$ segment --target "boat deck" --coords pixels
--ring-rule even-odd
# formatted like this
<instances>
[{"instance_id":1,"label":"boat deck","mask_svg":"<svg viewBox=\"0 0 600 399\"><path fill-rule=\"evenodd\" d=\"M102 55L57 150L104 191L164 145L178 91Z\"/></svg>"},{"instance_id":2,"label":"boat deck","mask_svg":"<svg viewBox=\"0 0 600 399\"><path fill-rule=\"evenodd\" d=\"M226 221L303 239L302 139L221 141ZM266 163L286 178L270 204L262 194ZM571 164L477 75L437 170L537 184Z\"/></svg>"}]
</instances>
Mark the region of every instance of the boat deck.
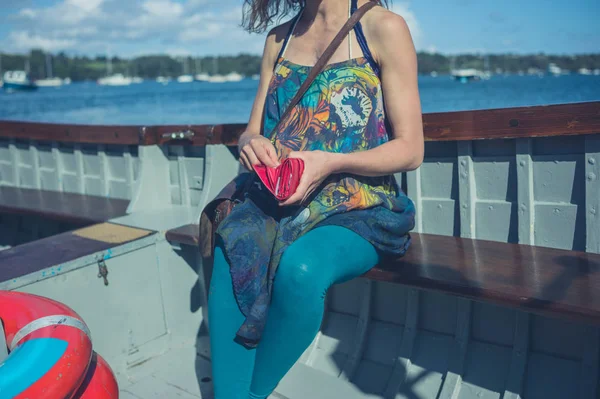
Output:
<instances>
[{"instance_id":1,"label":"boat deck","mask_svg":"<svg viewBox=\"0 0 600 399\"><path fill-rule=\"evenodd\" d=\"M134 367L129 370L132 374L128 376L118 375L121 399L162 399L166 398L199 399L213 399L214 395L209 360L201 354L197 354L194 346L189 346L171 350L163 355ZM357 399L363 399L367 397L380 398L380 394L367 396L354 385L333 376L324 373L302 363L297 363L281 382L269 399L328 399L332 398ZM414 397L414 393L406 392L397 394L396 399L409 399ZM310 384L305 383L310 380Z\"/></svg>"},{"instance_id":2,"label":"boat deck","mask_svg":"<svg viewBox=\"0 0 600 399\"><path fill-rule=\"evenodd\" d=\"M195 398L212 399L213 395L210 362L205 358L197 354L195 349L191 344L190 346L171 350L159 357L152 359L130 369L131 374L127 376L123 375L118 375L121 399L154 399L175 398L190 399Z\"/></svg>"}]
</instances>

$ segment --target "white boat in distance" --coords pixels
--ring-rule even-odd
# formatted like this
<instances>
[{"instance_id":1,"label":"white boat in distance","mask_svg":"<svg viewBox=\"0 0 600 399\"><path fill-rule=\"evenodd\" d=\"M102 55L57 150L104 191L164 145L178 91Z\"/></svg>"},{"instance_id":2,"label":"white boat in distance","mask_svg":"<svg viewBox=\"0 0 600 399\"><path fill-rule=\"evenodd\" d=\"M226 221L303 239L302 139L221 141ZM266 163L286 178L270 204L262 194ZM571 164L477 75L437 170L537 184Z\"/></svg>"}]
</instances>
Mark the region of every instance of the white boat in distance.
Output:
<instances>
[{"instance_id":1,"label":"white boat in distance","mask_svg":"<svg viewBox=\"0 0 600 399\"><path fill-rule=\"evenodd\" d=\"M547 68L547 72L552 75L557 76L558 76L564 73L562 69L556 64L554 63L550 63Z\"/></svg>"},{"instance_id":2,"label":"white boat in distance","mask_svg":"<svg viewBox=\"0 0 600 399\"><path fill-rule=\"evenodd\" d=\"M6 71L3 76L3 87L6 91L10 92L17 91L29 91L37 89L37 86L30 77L28 73L22 70L16 70L14 71Z\"/></svg>"},{"instance_id":3,"label":"white boat in distance","mask_svg":"<svg viewBox=\"0 0 600 399\"><path fill-rule=\"evenodd\" d=\"M207 73L199 73L194 76L194 80L196 81L203 82L209 82L211 78Z\"/></svg>"},{"instance_id":4,"label":"white boat in distance","mask_svg":"<svg viewBox=\"0 0 600 399\"><path fill-rule=\"evenodd\" d=\"M122 73L118 73L116 74L97 79L97 83L100 85L113 86L127 86L131 84L133 80L129 77L125 77Z\"/></svg>"},{"instance_id":5,"label":"white boat in distance","mask_svg":"<svg viewBox=\"0 0 600 399\"><path fill-rule=\"evenodd\" d=\"M189 83L194 81L194 77L191 75L182 75L177 78L177 82L182 83Z\"/></svg>"},{"instance_id":6,"label":"white boat in distance","mask_svg":"<svg viewBox=\"0 0 600 399\"><path fill-rule=\"evenodd\" d=\"M209 76L207 81L211 82L212 83L233 82L237 82L242 80L244 76L240 74L235 72L232 72L226 75L215 75Z\"/></svg>"},{"instance_id":7,"label":"white boat in distance","mask_svg":"<svg viewBox=\"0 0 600 399\"><path fill-rule=\"evenodd\" d=\"M35 82L38 87L59 87L66 83L60 78L56 77L52 78L39 79Z\"/></svg>"},{"instance_id":8,"label":"white boat in distance","mask_svg":"<svg viewBox=\"0 0 600 399\"><path fill-rule=\"evenodd\" d=\"M52 55L46 52L46 77L41 79L37 79L35 82L38 87L59 87L63 85L72 83L70 78L62 79L58 77L53 76L52 59Z\"/></svg>"},{"instance_id":9,"label":"white boat in distance","mask_svg":"<svg viewBox=\"0 0 600 399\"><path fill-rule=\"evenodd\" d=\"M451 72L452 77L456 80L464 83L471 80L480 80L489 79L492 75L488 72L483 71L473 68L464 68L462 69L453 69Z\"/></svg>"}]
</instances>

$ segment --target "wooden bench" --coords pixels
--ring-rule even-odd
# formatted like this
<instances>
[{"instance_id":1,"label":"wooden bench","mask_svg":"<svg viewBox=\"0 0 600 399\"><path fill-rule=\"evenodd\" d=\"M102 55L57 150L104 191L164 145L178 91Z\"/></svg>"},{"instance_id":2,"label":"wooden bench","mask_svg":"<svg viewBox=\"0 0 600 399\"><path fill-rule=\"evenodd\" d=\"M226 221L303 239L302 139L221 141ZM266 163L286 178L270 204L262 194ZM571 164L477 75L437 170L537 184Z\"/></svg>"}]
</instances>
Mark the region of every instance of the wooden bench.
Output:
<instances>
[{"instance_id":1,"label":"wooden bench","mask_svg":"<svg viewBox=\"0 0 600 399\"><path fill-rule=\"evenodd\" d=\"M85 225L105 221L117 217L125 215L129 200L62 192L4 186L0 186L0 212L7 213L33 215L51 219Z\"/></svg>"},{"instance_id":2,"label":"wooden bench","mask_svg":"<svg viewBox=\"0 0 600 399\"><path fill-rule=\"evenodd\" d=\"M535 313L581 321L586 323L600 325L600 255L589 253L532 246L446 236L412 233L412 246L403 258L387 261L370 270L364 277L374 280L407 285L512 307ZM186 225L166 232L167 240L188 245L198 245L198 226Z\"/></svg>"},{"instance_id":3,"label":"wooden bench","mask_svg":"<svg viewBox=\"0 0 600 399\"><path fill-rule=\"evenodd\" d=\"M98 252L107 250L156 233L155 231L135 228L112 223L102 223L48 237L20 245L0 252L0 283L8 281L56 266L60 269L67 263Z\"/></svg>"}]
</instances>

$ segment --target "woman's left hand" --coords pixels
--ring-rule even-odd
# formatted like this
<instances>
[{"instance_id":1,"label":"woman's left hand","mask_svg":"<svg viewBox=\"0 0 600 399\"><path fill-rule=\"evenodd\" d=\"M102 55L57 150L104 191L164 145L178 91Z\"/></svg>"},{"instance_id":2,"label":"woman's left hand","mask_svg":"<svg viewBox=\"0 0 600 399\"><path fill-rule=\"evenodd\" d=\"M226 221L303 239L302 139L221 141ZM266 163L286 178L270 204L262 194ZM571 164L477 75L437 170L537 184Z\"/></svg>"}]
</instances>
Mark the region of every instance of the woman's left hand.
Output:
<instances>
[{"instance_id":1,"label":"woman's left hand","mask_svg":"<svg viewBox=\"0 0 600 399\"><path fill-rule=\"evenodd\" d=\"M298 158L304 160L304 170L296 191L292 196L285 201L280 203L281 206L293 205L304 202L334 170L333 167L333 158L339 154L317 150L313 151L294 151L288 154L288 158Z\"/></svg>"}]
</instances>

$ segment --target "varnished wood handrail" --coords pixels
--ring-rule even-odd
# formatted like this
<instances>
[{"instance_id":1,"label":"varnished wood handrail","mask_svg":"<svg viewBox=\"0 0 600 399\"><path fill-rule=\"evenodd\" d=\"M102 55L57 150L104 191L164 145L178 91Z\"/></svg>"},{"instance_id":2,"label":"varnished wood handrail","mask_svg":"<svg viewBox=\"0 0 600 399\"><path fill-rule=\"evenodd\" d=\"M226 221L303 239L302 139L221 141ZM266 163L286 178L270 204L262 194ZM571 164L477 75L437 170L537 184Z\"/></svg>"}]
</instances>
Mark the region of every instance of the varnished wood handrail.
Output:
<instances>
[{"instance_id":1,"label":"varnished wood handrail","mask_svg":"<svg viewBox=\"0 0 600 399\"><path fill-rule=\"evenodd\" d=\"M425 138L429 141L447 141L514 138L582 135L600 133L600 101L592 102L524 107L440 113L430 113L423 116Z\"/></svg>"},{"instance_id":2,"label":"varnished wood handrail","mask_svg":"<svg viewBox=\"0 0 600 399\"><path fill-rule=\"evenodd\" d=\"M463 111L423 114L423 120L425 139L429 141L449 141L580 135L600 133L600 101L592 102L468 111ZM133 145L182 144L201 146L212 144L236 145L238 137L244 130L245 124L197 125L130 126L53 124L11 121L0 121L0 138L11 138L29 140L83 143Z\"/></svg>"},{"instance_id":3,"label":"varnished wood handrail","mask_svg":"<svg viewBox=\"0 0 600 399\"><path fill-rule=\"evenodd\" d=\"M59 142L102 144L110 144L133 145L144 144L143 129L137 126L80 125L68 124L56 124L12 121L0 121L0 138L12 138L20 140L52 141Z\"/></svg>"}]
</instances>

